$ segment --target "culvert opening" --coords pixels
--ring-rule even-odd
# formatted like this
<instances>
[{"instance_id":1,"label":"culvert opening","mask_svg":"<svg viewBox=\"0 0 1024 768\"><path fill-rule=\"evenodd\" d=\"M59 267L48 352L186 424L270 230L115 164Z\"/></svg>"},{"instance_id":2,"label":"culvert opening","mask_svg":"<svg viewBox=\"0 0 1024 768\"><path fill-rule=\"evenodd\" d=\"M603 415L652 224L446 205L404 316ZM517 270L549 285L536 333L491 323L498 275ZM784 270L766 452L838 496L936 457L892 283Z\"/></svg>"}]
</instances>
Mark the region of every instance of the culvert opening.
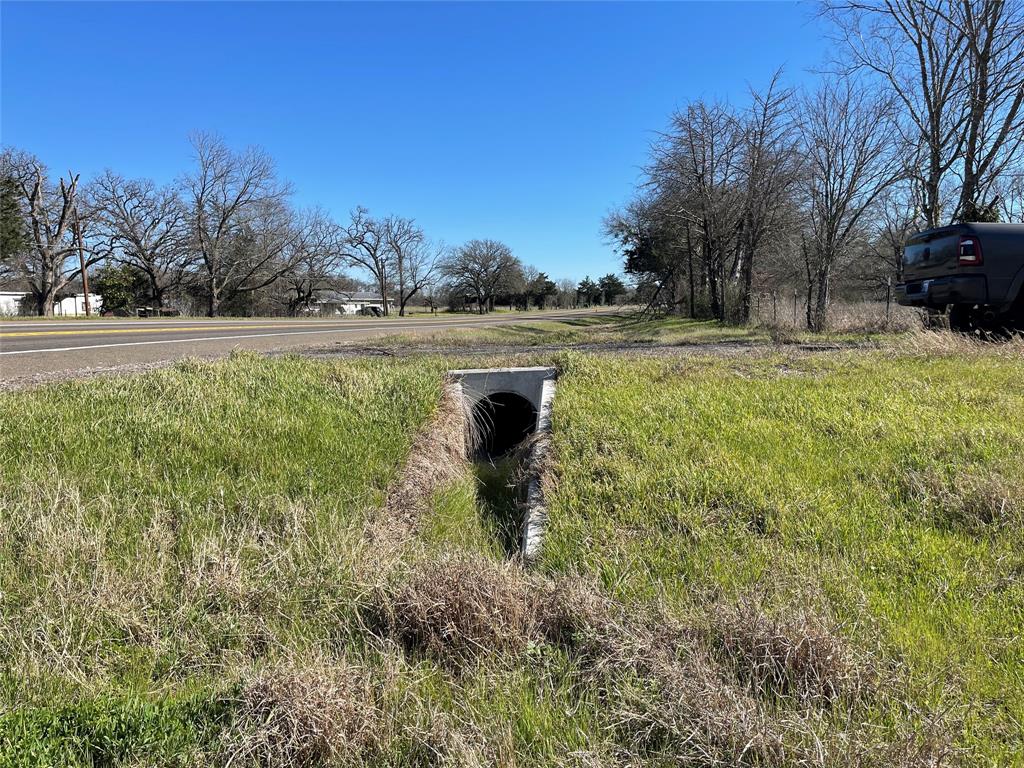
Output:
<instances>
[{"instance_id":1,"label":"culvert opening","mask_svg":"<svg viewBox=\"0 0 1024 768\"><path fill-rule=\"evenodd\" d=\"M545 514L540 483L540 469L547 446L546 436L550 429L550 412L554 389L555 370L551 368L514 368L510 369L476 369L450 372L460 385L467 408L471 411L474 437L469 453L473 457L479 507L484 524L490 530L496 541L509 556L523 556L527 561L537 555Z\"/></svg>"},{"instance_id":2,"label":"culvert opening","mask_svg":"<svg viewBox=\"0 0 1024 768\"><path fill-rule=\"evenodd\" d=\"M492 461L507 456L534 432L537 426L537 410L529 400L518 394L510 392L497 392L477 400L473 408L473 416L478 434L479 443L477 459Z\"/></svg>"}]
</instances>

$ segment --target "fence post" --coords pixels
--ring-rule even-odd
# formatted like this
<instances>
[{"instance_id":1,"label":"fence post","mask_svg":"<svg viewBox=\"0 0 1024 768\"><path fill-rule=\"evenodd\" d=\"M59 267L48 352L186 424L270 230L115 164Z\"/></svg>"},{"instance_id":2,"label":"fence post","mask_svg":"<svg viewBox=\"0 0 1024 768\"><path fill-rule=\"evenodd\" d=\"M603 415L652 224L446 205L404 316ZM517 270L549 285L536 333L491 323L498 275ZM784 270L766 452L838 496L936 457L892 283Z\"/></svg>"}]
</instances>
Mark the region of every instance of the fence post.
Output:
<instances>
[{"instance_id":1,"label":"fence post","mask_svg":"<svg viewBox=\"0 0 1024 768\"><path fill-rule=\"evenodd\" d=\"M887 276L886 297L886 324L888 325L890 322L891 290L892 284L891 276Z\"/></svg>"}]
</instances>

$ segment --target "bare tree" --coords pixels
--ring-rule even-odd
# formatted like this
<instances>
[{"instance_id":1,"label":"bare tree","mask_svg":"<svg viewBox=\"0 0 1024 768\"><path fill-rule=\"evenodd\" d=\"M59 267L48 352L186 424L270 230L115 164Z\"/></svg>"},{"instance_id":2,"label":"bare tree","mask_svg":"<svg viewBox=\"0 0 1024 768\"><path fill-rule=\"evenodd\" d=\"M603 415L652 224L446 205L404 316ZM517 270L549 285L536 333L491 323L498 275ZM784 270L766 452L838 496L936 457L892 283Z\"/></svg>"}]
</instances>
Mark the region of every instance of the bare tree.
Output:
<instances>
[{"instance_id":1,"label":"bare tree","mask_svg":"<svg viewBox=\"0 0 1024 768\"><path fill-rule=\"evenodd\" d=\"M0 158L3 178L14 179L29 232L28 247L4 257L13 261L5 270L26 278L37 314L51 317L57 296L81 273L81 269L95 262L97 257L91 253L88 258L78 258L84 252L81 227L76 227L79 175L69 172L66 178L60 177L56 186L49 180L46 169L38 159L28 153L7 149Z\"/></svg>"},{"instance_id":2,"label":"bare tree","mask_svg":"<svg viewBox=\"0 0 1024 768\"><path fill-rule=\"evenodd\" d=\"M261 201L248 211L245 219L225 242L218 276L219 302L226 306L243 301L256 292L273 284L292 271L303 253L300 243L300 229L293 210L279 199L271 198Z\"/></svg>"},{"instance_id":3,"label":"bare tree","mask_svg":"<svg viewBox=\"0 0 1024 768\"><path fill-rule=\"evenodd\" d=\"M805 99L802 126L802 142L809 165L809 184L807 192L808 231L802 249L806 266L808 294L807 322L811 330L823 330L831 296L832 280L839 260L851 253L853 244L866 225L866 220L880 198L901 176L900 157L893 150L893 140L896 128L892 119L892 106L888 99L870 93L859 84L848 79L836 80L826 79L815 93Z\"/></svg>"},{"instance_id":4,"label":"bare tree","mask_svg":"<svg viewBox=\"0 0 1024 768\"><path fill-rule=\"evenodd\" d=\"M1019 158L1024 137L1024 13L1020 0L826 0L826 14L835 21L847 55L846 70L863 69L880 77L902 108L901 133L908 168L925 227L934 227L956 219L973 220L993 215L997 204L991 193L998 177Z\"/></svg>"},{"instance_id":5,"label":"bare tree","mask_svg":"<svg viewBox=\"0 0 1024 768\"><path fill-rule=\"evenodd\" d=\"M729 276L727 269L729 254L738 254L737 243L743 214L742 199L742 165L743 135L741 123L731 109L721 104L707 104L700 101L673 115L670 131L654 147L652 164L648 169L659 215L677 219L676 232L687 231L689 248L697 248L703 268L702 282L706 285L712 316L725 320L727 311L726 283Z\"/></svg>"},{"instance_id":6,"label":"bare tree","mask_svg":"<svg viewBox=\"0 0 1024 768\"><path fill-rule=\"evenodd\" d=\"M345 232L346 257L350 264L369 273L381 296L383 314L389 314L389 304L388 299L392 278L393 259L387 236L387 222L370 217L368 209L359 206L351 214L351 221Z\"/></svg>"},{"instance_id":7,"label":"bare tree","mask_svg":"<svg viewBox=\"0 0 1024 768\"><path fill-rule=\"evenodd\" d=\"M455 250L442 262L441 269L443 275L450 280L454 288L474 297L480 314L493 309L494 298L501 292L509 278L519 271L521 265L508 246L498 241L485 239L486 240L472 240Z\"/></svg>"},{"instance_id":8,"label":"bare tree","mask_svg":"<svg viewBox=\"0 0 1024 768\"><path fill-rule=\"evenodd\" d=\"M151 299L157 307L163 307L166 293L180 285L185 276L191 257L188 209L175 188L169 186L157 187L150 179L128 180L108 170L91 184L90 204L97 222L98 234L105 244L96 251L121 263L129 264L142 271L148 280Z\"/></svg>"},{"instance_id":9,"label":"bare tree","mask_svg":"<svg viewBox=\"0 0 1024 768\"><path fill-rule=\"evenodd\" d=\"M557 290L556 299L558 307L562 309L576 308L576 281L569 278L562 278L557 281Z\"/></svg>"},{"instance_id":10,"label":"bare tree","mask_svg":"<svg viewBox=\"0 0 1024 768\"><path fill-rule=\"evenodd\" d=\"M277 218L290 189L277 181L273 160L262 150L253 146L237 154L229 149L221 138L212 134L196 133L190 138L197 167L183 182L190 197L190 223L195 246L199 253L204 287L207 295L209 317L216 316L224 299L225 286L230 285L232 293L252 291L270 284L290 267L286 262L275 263L267 253L248 264L238 246L243 236L254 237L253 222L260 219Z\"/></svg>"},{"instance_id":11,"label":"bare tree","mask_svg":"<svg viewBox=\"0 0 1024 768\"><path fill-rule=\"evenodd\" d=\"M425 233L410 219L392 216L384 222L385 238L393 264L393 273L397 281L397 294L399 306L399 316L405 316L407 303L429 285L434 278L438 267L438 263L445 253L445 245L432 243L426 239Z\"/></svg>"},{"instance_id":12,"label":"bare tree","mask_svg":"<svg viewBox=\"0 0 1024 768\"><path fill-rule=\"evenodd\" d=\"M865 254L864 278L874 288L889 287L895 282L901 281L903 267L902 254L907 239L917 231L916 214L911 201L896 188L892 188L882 195L876 208L876 213L873 217L875 228L874 236L869 244Z\"/></svg>"},{"instance_id":13,"label":"bare tree","mask_svg":"<svg viewBox=\"0 0 1024 768\"><path fill-rule=\"evenodd\" d=\"M963 162L961 192L957 213L960 219L971 221L994 217L997 201L991 193L1000 176L1018 160L1024 139L1024 6L1014 0L962 0L954 6L953 20L967 43L966 92L966 122L963 140Z\"/></svg>"},{"instance_id":14,"label":"bare tree","mask_svg":"<svg viewBox=\"0 0 1024 768\"><path fill-rule=\"evenodd\" d=\"M802 174L796 125L792 117L793 91L780 87L781 71L776 71L765 93L752 92L752 104L744 117L741 175L743 187L742 212L739 227L736 261L733 271L738 273L740 288L740 307L737 320L747 323L751 314L751 296L755 262L772 236L776 235L785 220L787 208L785 204Z\"/></svg>"},{"instance_id":15,"label":"bare tree","mask_svg":"<svg viewBox=\"0 0 1024 768\"><path fill-rule=\"evenodd\" d=\"M864 69L880 77L901 105L904 118L901 128L909 174L915 185L925 226L938 226L949 214L950 205L944 184L958 156L965 116L959 103L967 57L963 34L938 5L925 0L826 0L827 12L836 23L852 69Z\"/></svg>"},{"instance_id":16,"label":"bare tree","mask_svg":"<svg viewBox=\"0 0 1024 768\"><path fill-rule=\"evenodd\" d=\"M315 208L299 214L293 244L294 254L290 261L291 269L282 277L289 288L288 299L288 311L292 316L304 309L308 310L312 305L318 293L339 279L344 258L344 232L322 209Z\"/></svg>"},{"instance_id":17,"label":"bare tree","mask_svg":"<svg viewBox=\"0 0 1024 768\"><path fill-rule=\"evenodd\" d=\"M1024 173L1011 174L1000 180L999 206L1002 220L1012 222L1024 222Z\"/></svg>"}]
</instances>

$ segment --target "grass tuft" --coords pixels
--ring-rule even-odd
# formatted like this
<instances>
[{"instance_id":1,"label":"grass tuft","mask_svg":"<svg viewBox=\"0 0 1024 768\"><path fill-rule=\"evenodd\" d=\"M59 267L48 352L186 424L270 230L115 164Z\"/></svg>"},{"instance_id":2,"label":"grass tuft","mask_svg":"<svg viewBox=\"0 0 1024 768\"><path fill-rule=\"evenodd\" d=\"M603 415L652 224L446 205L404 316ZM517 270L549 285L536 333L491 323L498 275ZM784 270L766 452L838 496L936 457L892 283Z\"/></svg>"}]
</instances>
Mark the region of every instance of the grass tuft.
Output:
<instances>
[{"instance_id":1,"label":"grass tuft","mask_svg":"<svg viewBox=\"0 0 1024 768\"><path fill-rule=\"evenodd\" d=\"M245 766L310 768L365 758L377 747L381 724L372 686L368 673L342 661L321 661L300 664L288 662L253 676L242 684L231 724L222 742L223 761L228 766Z\"/></svg>"},{"instance_id":2,"label":"grass tuft","mask_svg":"<svg viewBox=\"0 0 1024 768\"><path fill-rule=\"evenodd\" d=\"M477 555L454 553L414 564L397 577L396 582L376 589L369 607L369 623L399 643L410 653L428 657L455 670L482 656L496 654L518 655L524 651L531 632L533 619L529 587L515 564L501 564Z\"/></svg>"},{"instance_id":3,"label":"grass tuft","mask_svg":"<svg viewBox=\"0 0 1024 768\"><path fill-rule=\"evenodd\" d=\"M767 698L794 697L803 705L827 706L842 696L852 699L861 695L874 676L864 661L856 659L846 640L818 616L802 611L782 619L770 617L752 600L748 599L716 611L712 623L713 640L725 662L754 695Z\"/></svg>"},{"instance_id":4,"label":"grass tuft","mask_svg":"<svg viewBox=\"0 0 1024 768\"><path fill-rule=\"evenodd\" d=\"M996 471L967 467L962 467L952 473L932 468L921 471L907 471L902 484L901 495L911 504L918 508L939 527L945 530L977 535L1003 530L1024 531L1024 493L1019 485L1013 485Z\"/></svg>"}]
</instances>

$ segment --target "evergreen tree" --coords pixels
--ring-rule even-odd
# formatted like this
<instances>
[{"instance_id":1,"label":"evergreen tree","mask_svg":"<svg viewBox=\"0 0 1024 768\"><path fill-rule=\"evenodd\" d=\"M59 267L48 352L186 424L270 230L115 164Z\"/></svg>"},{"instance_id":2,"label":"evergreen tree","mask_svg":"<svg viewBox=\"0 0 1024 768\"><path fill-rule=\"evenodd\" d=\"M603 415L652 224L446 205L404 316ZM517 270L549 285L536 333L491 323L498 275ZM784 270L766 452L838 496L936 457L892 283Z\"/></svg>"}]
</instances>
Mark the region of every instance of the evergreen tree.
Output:
<instances>
[{"instance_id":1,"label":"evergreen tree","mask_svg":"<svg viewBox=\"0 0 1024 768\"><path fill-rule=\"evenodd\" d=\"M601 290L597 283L596 283L587 276L578 284L577 292L582 303L586 305L590 305L596 303L600 297Z\"/></svg>"},{"instance_id":2,"label":"evergreen tree","mask_svg":"<svg viewBox=\"0 0 1024 768\"><path fill-rule=\"evenodd\" d=\"M145 273L137 267L130 264L107 265L94 277L91 288L102 298L102 308L104 312L130 313L137 307L147 304L149 282Z\"/></svg>"},{"instance_id":3,"label":"evergreen tree","mask_svg":"<svg viewBox=\"0 0 1024 768\"><path fill-rule=\"evenodd\" d=\"M603 298L603 303L607 305L613 304L616 297L627 292L626 286L618 276L611 272L598 280L598 285Z\"/></svg>"}]
</instances>

